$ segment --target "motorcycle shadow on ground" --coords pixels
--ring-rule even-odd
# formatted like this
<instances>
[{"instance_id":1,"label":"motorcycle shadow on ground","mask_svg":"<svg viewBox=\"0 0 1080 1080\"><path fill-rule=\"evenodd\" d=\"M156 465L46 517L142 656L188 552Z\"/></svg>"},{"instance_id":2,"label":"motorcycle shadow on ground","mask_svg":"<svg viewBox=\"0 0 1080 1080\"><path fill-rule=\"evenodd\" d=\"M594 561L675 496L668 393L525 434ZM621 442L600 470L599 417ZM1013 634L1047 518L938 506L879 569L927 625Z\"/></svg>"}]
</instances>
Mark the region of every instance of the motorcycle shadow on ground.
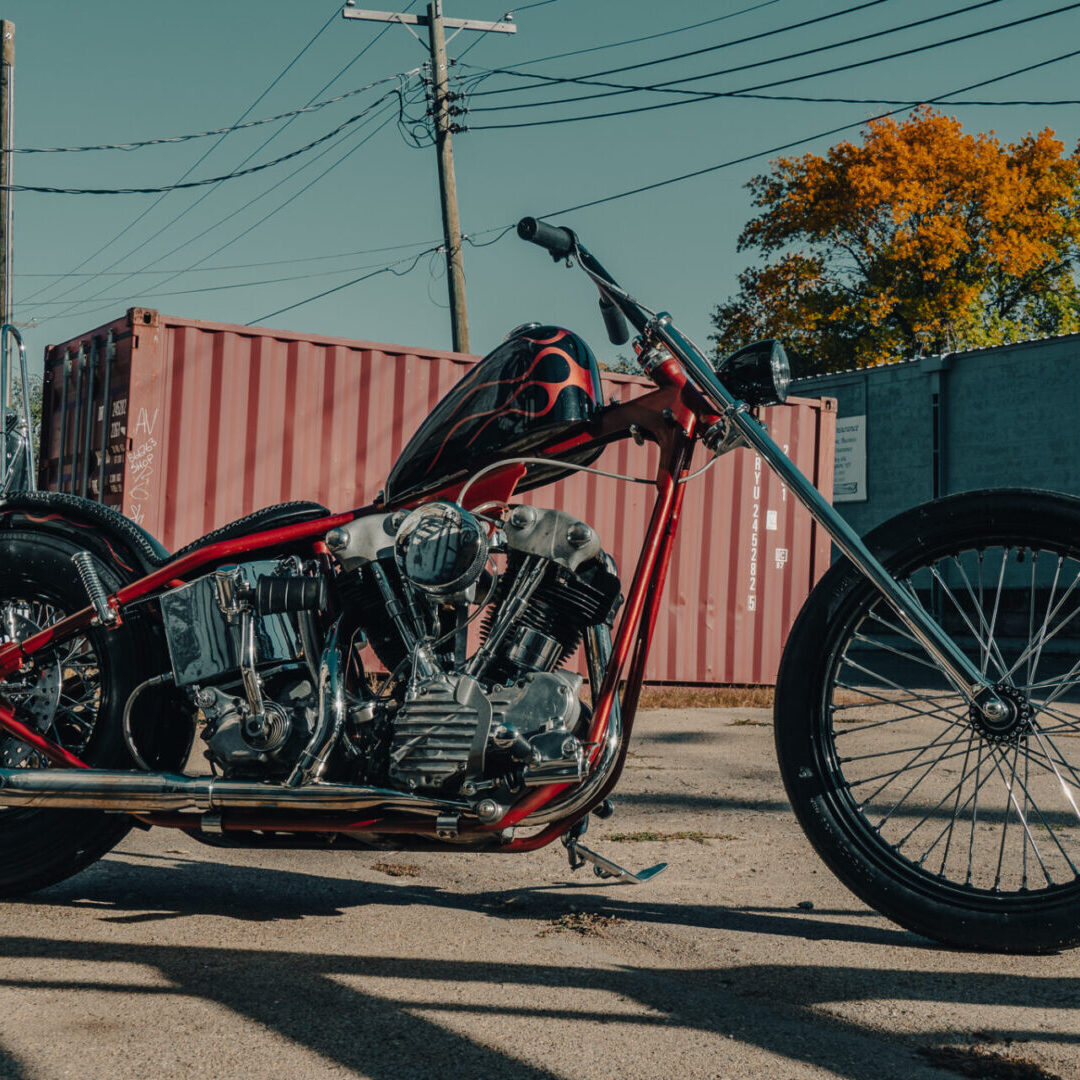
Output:
<instances>
[{"instance_id":1,"label":"motorcycle shadow on ground","mask_svg":"<svg viewBox=\"0 0 1080 1080\"><path fill-rule=\"evenodd\" d=\"M1034 1003L1077 1004L1080 979L1044 978L985 972L965 973L838 965L737 964L723 968L633 965L617 962L530 962L511 957L495 961L389 956L129 942L0 937L0 959L20 960L21 975L0 978L0 988L109 993L122 997L161 993L163 1010L171 996L208 1001L372 1080L430 1076L498 1076L506 1080L556 1080L562 1073L521 1060L538 1023L574 1051L578 1071L604 1046L593 1044L597 1025L613 1025L620 1038L649 1040L673 1029L694 1039L717 1036L818 1068L845 1080L880 1080L885 1076L927 1080L944 1075L919 1057L919 1048L956 1040L957 1030L947 1026L912 1037L884 1033L850 1016L828 1014L829 1007L899 998L917 1009L1013 1007L1018 1021ZM1017 1026L993 1033L996 1040L1077 1043L1077 1035ZM104 976L107 964L150 967L166 981L158 987ZM499 1018L502 1050L480 1033L475 1041L462 1027ZM72 978L58 977L57 961L74 963ZM86 963L102 964L102 979L87 978ZM25 1075L13 1061L14 1071L1 1073L21 1080ZM50 978L34 975L46 963Z\"/></svg>"},{"instance_id":2,"label":"motorcycle shadow on ground","mask_svg":"<svg viewBox=\"0 0 1080 1080\"><path fill-rule=\"evenodd\" d=\"M494 1015L509 1033L528 1039L532 1024L554 1024L558 1040L587 1050L596 1024L613 1025L632 1041L673 1030L732 1040L853 1080L900 1076L923 1080L945 1075L918 1055L919 1047L956 1041L955 1008L1015 1010L1015 1026L993 1032L996 1040L1080 1043L1071 1020L1051 1031L1023 1026L1033 1007L1080 1010L1080 978L1048 978L1012 973L997 957L983 971L933 970L932 944L902 930L868 924L874 913L857 906L809 911L654 901L646 890L567 875L567 883L478 891L423 883L437 868L385 882L347 878L350 863L366 876L377 859L408 859L408 854L338 855L334 874L231 863L177 848L162 854L123 850L73 880L28 898L17 905L92 910L97 920L129 926L210 915L266 924L316 917L348 919L351 910L368 907L438 909L484 916L495 923L483 936L498 945L498 921L533 921L541 937L568 913L612 916L626 921L609 939L593 938L601 957L555 951L532 963L516 932L502 960L442 958L385 956L281 948L281 934L266 935L265 946L241 949L155 943L158 931L148 926L148 938L122 942L0 936L0 988L98 989L121 996L172 992L213 1002L373 1080L426 1076L432 1061L453 1062L452 1076L500 1076L506 1080L555 1080L560 1073L517 1058L510 1038L500 1040L506 1052L470 1029ZM665 967L655 949L627 953L645 924L717 930L717 964ZM746 933L826 941L811 963L748 963L722 949L724 932L735 933L747 954ZM108 980L87 984L85 967L68 984L53 964L43 980L30 960L145 964L162 973L165 989ZM903 1035L881 1032L857 1014L861 1004L892 999L941 1019L941 1030ZM870 958L850 951L851 963L840 963L833 942L849 950L876 949ZM23 1079L16 1061L8 1072L0 1049L0 1076Z\"/></svg>"},{"instance_id":3,"label":"motorcycle shadow on ground","mask_svg":"<svg viewBox=\"0 0 1080 1080\"><path fill-rule=\"evenodd\" d=\"M567 867L565 882L483 891L424 884L408 876L385 883L266 866L252 867L214 861L209 848L205 858L193 859L180 854L162 856L129 851L103 861L76 878L18 902L26 904L100 909L102 922L143 923L206 915L256 922L292 921L310 917L341 917L351 908L374 906L430 907L478 913L500 920L532 920L547 924L567 915L605 916L635 922L808 939L926 949L936 948L932 943L898 928L861 925L843 918L875 915L853 900L851 910L808 912L798 910L655 901L649 897L648 888L598 881L586 866L575 875ZM393 860L392 866L410 858L408 853L380 852L356 856L358 869L366 870L376 861ZM462 854L462 861L478 857Z\"/></svg>"}]
</instances>

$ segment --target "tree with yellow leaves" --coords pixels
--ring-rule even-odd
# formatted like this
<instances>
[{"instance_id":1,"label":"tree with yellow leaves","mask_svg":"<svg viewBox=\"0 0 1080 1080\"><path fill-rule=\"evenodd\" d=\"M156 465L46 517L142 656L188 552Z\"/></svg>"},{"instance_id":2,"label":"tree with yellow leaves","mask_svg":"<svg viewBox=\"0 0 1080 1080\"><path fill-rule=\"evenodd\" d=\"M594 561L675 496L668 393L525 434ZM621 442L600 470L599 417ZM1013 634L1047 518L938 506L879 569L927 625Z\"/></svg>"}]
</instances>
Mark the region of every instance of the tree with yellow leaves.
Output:
<instances>
[{"instance_id":1,"label":"tree with yellow leaves","mask_svg":"<svg viewBox=\"0 0 1080 1080\"><path fill-rule=\"evenodd\" d=\"M958 121L922 106L905 120L875 119L865 128L861 145L843 141L821 156L780 159L748 185L760 213L744 227L738 250L756 249L766 261L741 273L739 294L713 310L714 340L721 355L760 337L778 337L791 347L799 374L871 365L902 357L979 347L1080 330L1080 296L1074 276L1080 237L1080 148L1070 156L1049 128L1004 147L993 134L965 134Z\"/></svg>"}]
</instances>

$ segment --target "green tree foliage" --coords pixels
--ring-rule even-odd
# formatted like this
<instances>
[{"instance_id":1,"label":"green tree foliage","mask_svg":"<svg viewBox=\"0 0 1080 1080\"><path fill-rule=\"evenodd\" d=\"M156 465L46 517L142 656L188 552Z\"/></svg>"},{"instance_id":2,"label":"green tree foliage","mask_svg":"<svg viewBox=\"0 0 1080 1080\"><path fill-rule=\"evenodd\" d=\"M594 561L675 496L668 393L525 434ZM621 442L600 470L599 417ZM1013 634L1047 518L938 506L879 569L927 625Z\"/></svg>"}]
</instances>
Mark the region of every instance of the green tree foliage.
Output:
<instances>
[{"instance_id":1,"label":"green tree foliage","mask_svg":"<svg viewBox=\"0 0 1080 1080\"><path fill-rule=\"evenodd\" d=\"M903 120L877 119L865 127L860 144L841 142L822 155L780 159L748 184L758 214L743 228L738 249L757 251L763 261L740 274L738 294L713 310L714 340L721 355L761 337L777 337L788 343L800 374L872 365L901 357L986 346L1080 330L1080 296L1074 274L1080 237L1080 148L1069 157L1050 129L1003 146L993 134L964 134L959 122L924 106Z\"/></svg>"},{"instance_id":2,"label":"green tree foliage","mask_svg":"<svg viewBox=\"0 0 1080 1080\"><path fill-rule=\"evenodd\" d=\"M29 399L31 419L31 437L35 448L39 445L42 414L43 384L42 376L36 375L30 375L28 379L29 383ZM20 380L16 379L13 384L11 407L22 417L22 392Z\"/></svg>"}]
</instances>

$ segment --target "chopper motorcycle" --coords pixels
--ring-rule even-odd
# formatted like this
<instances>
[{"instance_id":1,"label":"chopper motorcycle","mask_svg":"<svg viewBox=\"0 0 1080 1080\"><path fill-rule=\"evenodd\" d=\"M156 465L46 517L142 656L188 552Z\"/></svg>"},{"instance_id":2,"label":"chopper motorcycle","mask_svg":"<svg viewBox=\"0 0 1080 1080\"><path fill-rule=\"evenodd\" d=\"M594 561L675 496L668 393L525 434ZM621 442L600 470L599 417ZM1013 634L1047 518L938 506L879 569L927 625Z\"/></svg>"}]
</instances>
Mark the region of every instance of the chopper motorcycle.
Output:
<instances>
[{"instance_id":1,"label":"chopper motorcycle","mask_svg":"<svg viewBox=\"0 0 1080 1080\"><path fill-rule=\"evenodd\" d=\"M597 287L610 340L624 344L633 325L639 361L656 388L624 403L603 403L597 361L581 337L555 326L524 325L473 368L436 407L405 448L373 505L340 514L303 501L262 509L171 554L135 524L104 505L58 493L8 493L0 506L0 894L14 896L63 880L105 854L135 825L179 829L210 845L426 849L482 853L527 853L561 838L575 868L588 861L601 876L641 882L663 867L633 875L581 843L590 814L606 817L623 764L695 447L701 442L714 456L750 447L829 534L840 555L810 595L787 641L776 690L775 737L782 778L798 820L825 863L858 896L903 926L954 947L1043 952L1080 942L1080 651L1080 499L1043 492L1004 490L957 495L906 511L861 540L772 440L755 409L784 401L789 374L782 345L765 340L714 364L671 321L630 297L570 231L525 217L517 232L561 261L576 262ZM659 446L654 504L639 561L625 582L594 528L565 512L511 501L519 493L592 467L605 448L626 437ZM198 730L211 774L184 772ZM377 679L363 669L360 648L370 645L388 675ZM590 693L564 663L583 649Z\"/></svg>"}]
</instances>

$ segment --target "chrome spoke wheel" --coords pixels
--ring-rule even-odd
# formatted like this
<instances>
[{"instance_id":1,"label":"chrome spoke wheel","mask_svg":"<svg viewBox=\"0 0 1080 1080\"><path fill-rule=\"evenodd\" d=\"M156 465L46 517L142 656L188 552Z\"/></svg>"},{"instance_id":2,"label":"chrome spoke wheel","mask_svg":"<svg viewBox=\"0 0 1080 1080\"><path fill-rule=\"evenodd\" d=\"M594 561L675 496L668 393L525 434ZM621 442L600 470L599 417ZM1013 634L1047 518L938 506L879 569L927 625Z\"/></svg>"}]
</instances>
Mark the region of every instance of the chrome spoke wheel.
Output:
<instances>
[{"instance_id":1,"label":"chrome spoke wheel","mask_svg":"<svg viewBox=\"0 0 1080 1080\"><path fill-rule=\"evenodd\" d=\"M102 699L101 667L93 645L85 635L80 635L56 650L50 650L33 659L23 670L0 684L0 698L11 707L20 721L78 756L85 751L93 735ZM0 601L0 643L23 639L59 621L66 614L53 604L39 599L8 598ZM0 738L0 766L7 768L47 768L48 760L30 745L12 736Z\"/></svg>"},{"instance_id":2,"label":"chrome spoke wheel","mask_svg":"<svg viewBox=\"0 0 1080 1080\"><path fill-rule=\"evenodd\" d=\"M867 539L888 571L992 683L1000 707L986 713L959 690L870 583L847 560L836 563L814 591L789 638L776 691L776 742L785 786L801 825L831 869L859 896L903 925L949 944L1006 951L1045 951L1080 942L1080 500L1039 491L971 492L915 508L879 527Z\"/></svg>"},{"instance_id":3,"label":"chrome spoke wheel","mask_svg":"<svg viewBox=\"0 0 1080 1080\"><path fill-rule=\"evenodd\" d=\"M828 736L837 782L874 834L913 868L964 889L995 893L1039 890L1080 879L1080 652L1080 559L1056 551L1006 544L958 550L911 569L903 579L909 589L998 687L1008 714L993 723L965 701L881 599L855 621L838 648L828 691Z\"/></svg>"}]
</instances>

